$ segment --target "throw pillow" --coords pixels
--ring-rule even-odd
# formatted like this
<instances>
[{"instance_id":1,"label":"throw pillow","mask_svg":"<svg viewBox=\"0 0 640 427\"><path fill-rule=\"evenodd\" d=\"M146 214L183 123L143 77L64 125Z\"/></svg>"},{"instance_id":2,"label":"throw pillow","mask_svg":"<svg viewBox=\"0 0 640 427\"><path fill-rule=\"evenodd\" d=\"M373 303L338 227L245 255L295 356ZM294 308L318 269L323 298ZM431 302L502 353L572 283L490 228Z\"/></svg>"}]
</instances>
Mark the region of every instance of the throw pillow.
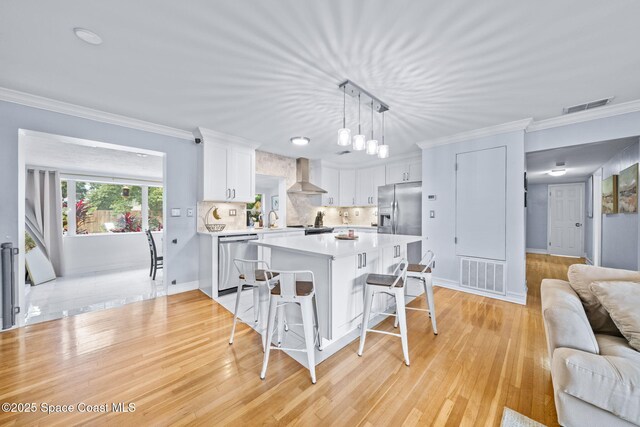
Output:
<instances>
[{"instance_id":1,"label":"throw pillow","mask_svg":"<svg viewBox=\"0 0 640 427\"><path fill-rule=\"evenodd\" d=\"M593 293L590 288L591 283L599 281L623 281L640 282L640 272L627 270L599 267L581 264L577 264L570 266L568 273L569 282L571 286L580 298L585 308L585 312L594 332L620 336L620 332L612 320L610 316Z\"/></svg>"},{"instance_id":2,"label":"throw pillow","mask_svg":"<svg viewBox=\"0 0 640 427\"><path fill-rule=\"evenodd\" d=\"M624 337L628 340L630 345L640 352L640 283L613 281L608 282L595 282L590 285L590 288L601 304L605 308Z\"/></svg>"}]
</instances>

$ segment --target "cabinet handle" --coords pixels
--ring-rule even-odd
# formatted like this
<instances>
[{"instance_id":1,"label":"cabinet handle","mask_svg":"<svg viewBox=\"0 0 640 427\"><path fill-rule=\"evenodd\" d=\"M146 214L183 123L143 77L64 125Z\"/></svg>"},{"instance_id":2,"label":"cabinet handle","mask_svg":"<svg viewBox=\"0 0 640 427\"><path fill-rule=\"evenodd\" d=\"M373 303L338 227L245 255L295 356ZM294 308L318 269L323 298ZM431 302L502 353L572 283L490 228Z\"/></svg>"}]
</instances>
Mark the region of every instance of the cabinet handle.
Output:
<instances>
[{"instance_id":1,"label":"cabinet handle","mask_svg":"<svg viewBox=\"0 0 640 427\"><path fill-rule=\"evenodd\" d=\"M362 254L358 254L358 269L362 268Z\"/></svg>"},{"instance_id":2,"label":"cabinet handle","mask_svg":"<svg viewBox=\"0 0 640 427\"><path fill-rule=\"evenodd\" d=\"M231 190L229 189L227 189L227 197L225 198L230 199L231 197Z\"/></svg>"},{"instance_id":3,"label":"cabinet handle","mask_svg":"<svg viewBox=\"0 0 640 427\"><path fill-rule=\"evenodd\" d=\"M237 198L236 197L236 191L237 190L233 189L233 199Z\"/></svg>"},{"instance_id":4,"label":"cabinet handle","mask_svg":"<svg viewBox=\"0 0 640 427\"><path fill-rule=\"evenodd\" d=\"M367 260L366 253L363 253L363 265L365 268L367 264Z\"/></svg>"}]
</instances>

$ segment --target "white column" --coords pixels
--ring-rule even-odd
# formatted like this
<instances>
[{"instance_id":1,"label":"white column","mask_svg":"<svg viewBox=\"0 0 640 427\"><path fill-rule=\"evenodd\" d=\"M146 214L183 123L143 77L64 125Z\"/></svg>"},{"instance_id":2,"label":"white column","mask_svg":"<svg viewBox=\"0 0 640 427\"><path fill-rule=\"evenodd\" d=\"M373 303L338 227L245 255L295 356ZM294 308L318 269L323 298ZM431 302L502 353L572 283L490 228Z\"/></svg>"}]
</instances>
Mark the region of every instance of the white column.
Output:
<instances>
[{"instance_id":1,"label":"white column","mask_svg":"<svg viewBox=\"0 0 640 427\"><path fill-rule=\"evenodd\" d=\"M67 214L68 230L67 234L70 236L76 236L76 181L72 180L67 180L67 203L68 209Z\"/></svg>"},{"instance_id":2,"label":"white column","mask_svg":"<svg viewBox=\"0 0 640 427\"><path fill-rule=\"evenodd\" d=\"M141 195L142 193L141 199L142 223L142 227L143 231L149 229L149 219L148 186L141 186Z\"/></svg>"}]
</instances>

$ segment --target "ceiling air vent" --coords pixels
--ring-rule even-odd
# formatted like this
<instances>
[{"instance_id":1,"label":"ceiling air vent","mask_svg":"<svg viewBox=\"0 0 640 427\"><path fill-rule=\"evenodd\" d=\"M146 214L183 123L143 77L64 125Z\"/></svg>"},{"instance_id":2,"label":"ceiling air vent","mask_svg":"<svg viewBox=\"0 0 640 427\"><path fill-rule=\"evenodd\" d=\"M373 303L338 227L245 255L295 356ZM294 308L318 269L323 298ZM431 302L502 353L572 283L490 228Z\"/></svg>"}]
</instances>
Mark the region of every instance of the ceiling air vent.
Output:
<instances>
[{"instance_id":1,"label":"ceiling air vent","mask_svg":"<svg viewBox=\"0 0 640 427\"><path fill-rule=\"evenodd\" d=\"M562 110L564 114L569 114L599 107L604 106L608 104L612 101L614 97L606 98L589 102L583 104L566 107Z\"/></svg>"},{"instance_id":2,"label":"ceiling air vent","mask_svg":"<svg viewBox=\"0 0 640 427\"><path fill-rule=\"evenodd\" d=\"M335 154L339 156L340 156L344 155L349 154L352 152L348 150L343 150L345 151L340 151Z\"/></svg>"}]
</instances>

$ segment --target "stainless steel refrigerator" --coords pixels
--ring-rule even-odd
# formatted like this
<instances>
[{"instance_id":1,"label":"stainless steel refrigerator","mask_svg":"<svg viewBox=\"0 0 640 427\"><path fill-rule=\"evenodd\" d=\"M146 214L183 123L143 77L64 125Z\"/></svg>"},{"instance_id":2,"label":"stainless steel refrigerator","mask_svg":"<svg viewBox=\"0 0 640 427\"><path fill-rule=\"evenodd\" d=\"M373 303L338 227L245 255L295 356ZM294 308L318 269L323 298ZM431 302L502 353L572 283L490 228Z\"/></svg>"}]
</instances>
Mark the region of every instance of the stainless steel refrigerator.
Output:
<instances>
[{"instance_id":1,"label":"stainless steel refrigerator","mask_svg":"<svg viewBox=\"0 0 640 427\"><path fill-rule=\"evenodd\" d=\"M378 187L378 233L387 234L412 235L422 235L422 182L409 182L411 183L395 184ZM420 241L409 245L407 256L410 263L417 263L421 258L422 246Z\"/></svg>"}]
</instances>

